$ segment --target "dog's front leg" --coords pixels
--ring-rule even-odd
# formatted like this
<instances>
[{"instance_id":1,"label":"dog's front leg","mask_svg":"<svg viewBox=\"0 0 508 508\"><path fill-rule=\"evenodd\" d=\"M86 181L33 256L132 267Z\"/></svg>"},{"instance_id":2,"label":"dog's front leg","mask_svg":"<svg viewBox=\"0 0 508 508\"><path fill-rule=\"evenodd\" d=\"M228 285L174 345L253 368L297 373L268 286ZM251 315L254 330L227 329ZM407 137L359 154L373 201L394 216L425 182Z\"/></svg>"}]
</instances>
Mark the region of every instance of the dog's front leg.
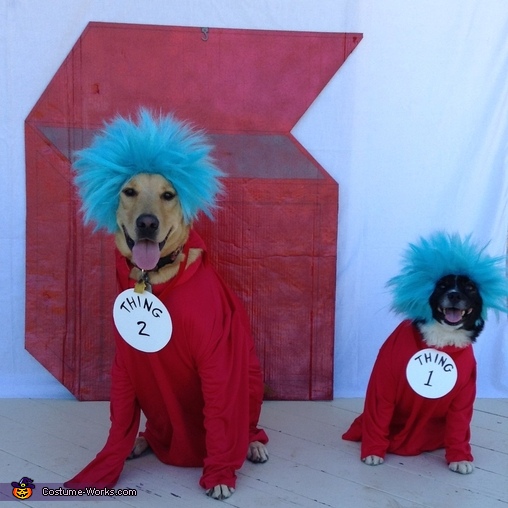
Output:
<instances>
[{"instance_id":1,"label":"dog's front leg","mask_svg":"<svg viewBox=\"0 0 508 508\"><path fill-rule=\"evenodd\" d=\"M79 473L73 478L65 483L65 487L76 487L91 486L111 488L115 485L123 469L125 459L129 454L135 441L136 435L139 429L140 419L140 409L135 392L121 356L117 349L114 360L112 372L110 412L111 425L107 441L103 448L92 461Z\"/></svg>"},{"instance_id":2,"label":"dog's front leg","mask_svg":"<svg viewBox=\"0 0 508 508\"><path fill-rule=\"evenodd\" d=\"M378 456L374 455L370 455L366 457L361 460L367 465L373 465L371 466L379 465L384 463L384 459Z\"/></svg>"},{"instance_id":3,"label":"dog's front leg","mask_svg":"<svg viewBox=\"0 0 508 508\"><path fill-rule=\"evenodd\" d=\"M450 470L461 474L469 474L473 472L474 470L474 466L472 462L464 460L465 461L454 462L450 462L449 467Z\"/></svg>"},{"instance_id":4,"label":"dog's front leg","mask_svg":"<svg viewBox=\"0 0 508 508\"><path fill-rule=\"evenodd\" d=\"M235 489L222 484L206 490L206 495L214 499L223 500L228 498L234 493Z\"/></svg>"}]
</instances>

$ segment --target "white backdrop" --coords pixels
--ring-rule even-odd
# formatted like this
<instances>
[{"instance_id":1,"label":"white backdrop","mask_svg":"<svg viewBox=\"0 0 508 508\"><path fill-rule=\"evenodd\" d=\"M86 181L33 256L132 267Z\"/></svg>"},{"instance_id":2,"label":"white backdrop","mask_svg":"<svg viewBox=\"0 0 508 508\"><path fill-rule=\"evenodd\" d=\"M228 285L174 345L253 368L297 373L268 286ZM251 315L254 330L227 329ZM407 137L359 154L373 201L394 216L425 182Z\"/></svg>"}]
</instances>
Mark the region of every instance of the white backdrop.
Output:
<instances>
[{"instance_id":1,"label":"white backdrop","mask_svg":"<svg viewBox=\"0 0 508 508\"><path fill-rule=\"evenodd\" d=\"M99 21L196 26L364 33L362 41L292 132L340 184L340 202L336 316L335 397L363 396L378 348L400 319L390 311L390 299L384 283L398 272L401 252L409 242L438 228L473 234L479 242L491 241L488 251L495 256L505 254L508 225L508 178L506 164L508 127L508 5L505 0L319 0L111 0L0 0L0 174L1 180L0 263L3 282L0 294L0 397L70 397L69 393L24 350L24 300L25 182L23 121L89 21ZM479 364L478 396L486 397L508 397L508 318L491 316L474 350Z\"/></svg>"}]
</instances>

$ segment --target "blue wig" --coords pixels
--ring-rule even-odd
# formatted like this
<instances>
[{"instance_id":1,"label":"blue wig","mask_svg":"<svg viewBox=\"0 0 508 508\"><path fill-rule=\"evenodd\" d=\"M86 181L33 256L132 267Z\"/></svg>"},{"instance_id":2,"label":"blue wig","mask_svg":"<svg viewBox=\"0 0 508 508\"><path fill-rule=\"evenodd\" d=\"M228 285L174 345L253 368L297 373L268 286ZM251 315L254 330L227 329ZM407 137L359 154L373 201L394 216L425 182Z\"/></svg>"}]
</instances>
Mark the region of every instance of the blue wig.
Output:
<instances>
[{"instance_id":1,"label":"blue wig","mask_svg":"<svg viewBox=\"0 0 508 508\"><path fill-rule=\"evenodd\" d=\"M178 121L171 115L154 117L148 110L141 108L137 122L121 117L117 117L95 136L90 146L77 152L73 167L76 173L75 181L81 198L85 223L94 222L97 230L104 229L112 233L117 230L116 217L120 193L123 185L136 175L143 173L159 174L166 178L174 187L181 205L185 222L189 225L201 211L211 218L218 194L222 191L222 185L219 179L223 174L215 165L210 154L213 149L202 132L193 130L188 124Z\"/></svg>"},{"instance_id":2,"label":"blue wig","mask_svg":"<svg viewBox=\"0 0 508 508\"><path fill-rule=\"evenodd\" d=\"M471 242L471 234L462 240L458 234L451 235L441 232L437 232L428 239L421 238L417 244L410 244L404 256L404 263L401 273L397 276L389 280L388 285L392 288L394 310L410 319L432 320L432 313L429 303L429 299L434 290L436 282L443 277L450 274L467 276L474 281L478 288L483 301L482 318L485 320L488 308L507 312L508 285L504 257L491 257L484 252L486 247L481 248Z\"/></svg>"}]
</instances>

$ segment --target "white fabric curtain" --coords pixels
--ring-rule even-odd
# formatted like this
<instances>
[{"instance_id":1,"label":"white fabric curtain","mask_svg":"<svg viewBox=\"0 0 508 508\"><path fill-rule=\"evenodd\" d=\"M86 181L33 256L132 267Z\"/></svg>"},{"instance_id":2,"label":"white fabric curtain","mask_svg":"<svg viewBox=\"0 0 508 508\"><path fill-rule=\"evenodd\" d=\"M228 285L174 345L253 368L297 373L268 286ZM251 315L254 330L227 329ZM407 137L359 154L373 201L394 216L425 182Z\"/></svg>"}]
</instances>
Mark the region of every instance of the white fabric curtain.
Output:
<instances>
[{"instance_id":1,"label":"white fabric curtain","mask_svg":"<svg viewBox=\"0 0 508 508\"><path fill-rule=\"evenodd\" d=\"M363 32L363 40L294 129L293 134L340 184L340 200L336 312L335 397L363 396L372 365L380 345L401 319L390 311L390 298L384 283L398 272L401 253L408 243L436 229L470 233L494 255L505 255L508 220L508 180L506 164L508 129L508 6L504 0L423 0L416 2L397 0L277 0L230 0L171 2L160 0L75 0L0 0L0 169L3 219L0 223L0 258L3 280L0 302L2 333L0 341L0 397L71 397L24 349L25 178L23 121L89 21L287 30L346 32ZM479 369L478 396L508 398L508 317L491 315L475 349Z\"/></svg>"}]
</instances>

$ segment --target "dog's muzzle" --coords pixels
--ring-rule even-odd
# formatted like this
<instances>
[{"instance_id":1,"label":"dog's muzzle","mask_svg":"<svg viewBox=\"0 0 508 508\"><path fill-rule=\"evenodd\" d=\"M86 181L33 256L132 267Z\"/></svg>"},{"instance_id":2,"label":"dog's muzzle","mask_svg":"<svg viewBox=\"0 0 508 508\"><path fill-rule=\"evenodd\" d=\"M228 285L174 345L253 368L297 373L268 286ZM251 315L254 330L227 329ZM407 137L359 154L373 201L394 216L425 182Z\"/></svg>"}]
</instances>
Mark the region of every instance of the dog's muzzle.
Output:
<instances>
[{"instance_id":1,"label":"dog's muzzle","mask_svg":"<svg viewBox=\"0 0 508 508\"><path fill-rule=\"evenodd\" d=\"M128 233L126 227L122 224L122 228L128 248L132 251L132 262L139 268L146 271L153 270L157 265L159 261L161 253L172 230L172 227L161 242L157 242L157 235L159 231L159 220L153 214L141 214L136 221L136 232L137 240L134 240Z\"/></svg>"},{"instance_id":2,"label":"dog's muzzle","mask_svg":"<svg viewBox=\"0 0 508 508\"><path fill-rule=\"evenodd\" d=\"M442 314L443 318L442 320L447 324L451 326L459 326L465 318L473 311L473 307L469 307L467 299L458 291L454 290L449 290L443 297L437 310Z\"/></svg>"}]
</instances>

